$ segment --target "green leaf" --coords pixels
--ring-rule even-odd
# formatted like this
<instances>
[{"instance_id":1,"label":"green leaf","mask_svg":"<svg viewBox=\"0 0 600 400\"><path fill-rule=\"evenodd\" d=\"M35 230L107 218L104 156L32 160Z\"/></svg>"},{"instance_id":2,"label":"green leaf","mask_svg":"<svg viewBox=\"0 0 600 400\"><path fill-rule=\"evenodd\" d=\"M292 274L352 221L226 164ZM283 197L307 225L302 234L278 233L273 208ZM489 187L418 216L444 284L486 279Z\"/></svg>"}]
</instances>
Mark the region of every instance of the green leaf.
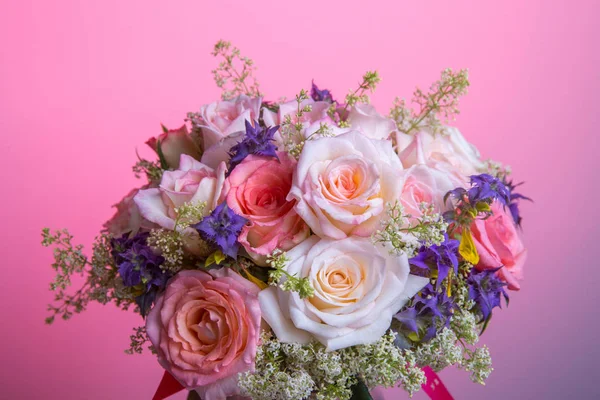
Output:
<instances>
[{"instance_id":1,"label":"green leaf","mask_svg":"<svg viewBox=\"0 0 600 400\"><path fill-rule=\"evenodd\" d=\"M163 152L162 149L162 145L160 140L157 140L156 149L156 151L159 157L161 167L163 170L167 170L169 167Z\"/></svg>"},{"instance_id":2,"label":"green leaf","mask_svg":"<svg viewBox=\"0 0 600 400\"><path fill-rule=\"evenodd\" d=\"M471 233L470 229L464 229L462 235L459 247L459 253L465 260L473 265L477 265L479 262L479 255L475 246Z\"/></svg>"},{"instance_id":3,"label":"green leaf","mask_svg":"<svg viewBox=\"0 0 600 400\"><path fill-rule=\"evenodd\" d=\"M205 267L207 267L213 264L220 265L220 264L226 257L221 250L216 251L210 255L208 257L205 262Z\"/></svg>"},{"instance_id":4,"label":"green leaf","mask_svg":"<svg viewBox=\"0 0 600 400\"><path fill-rule=\"evenodd\" d=\"M487 318L484 322L480 333L479 336L483 335L490 321L491 321L492 314L491 311Z\"/></svg>"},{"instance_id":5,"label":"green leaf","mask_svg":"<svg viewBox=\"0 0 600 400\"><path fill-rule=\"evenodd\" d=\"M165 125L161 123L161 126L163 133L168 133L168 129Z\"/></svg>"},{"instance_id":6,"label":"green leaf","mask_svg":"<svg viewBox=\"0 0 600 400\"><path fill-rule=\"evenodd\" d=\"M350 400L373 400L372 396L370 395L369 390L365 384L360 378L357 383L358 384L353 385L351 389L352 389L352 396Z\"/></svg>"},{"instance_id":7,"label":"green leaf","mask_svg":"<svg viewBox=\"0 0 600 400\"><path fill-rule=\"evenodd\" d=\"M260 280L249 272L247 269L243 269L243 271L245 274L248 280L255 284L256 285L262 290L268 287L268 285L264 282Z\"/></svg>"},{"instance_id":8,"label":"green leaf","mask_svg":"<svg viewBox=\"0 0 600 400\"><path fill-rule=\"evenodd\" d=\"M476 209L480 212L489 212L491 209L489 204L485 202L478 202L476 205Z\"/></svg>"}]
</instances>

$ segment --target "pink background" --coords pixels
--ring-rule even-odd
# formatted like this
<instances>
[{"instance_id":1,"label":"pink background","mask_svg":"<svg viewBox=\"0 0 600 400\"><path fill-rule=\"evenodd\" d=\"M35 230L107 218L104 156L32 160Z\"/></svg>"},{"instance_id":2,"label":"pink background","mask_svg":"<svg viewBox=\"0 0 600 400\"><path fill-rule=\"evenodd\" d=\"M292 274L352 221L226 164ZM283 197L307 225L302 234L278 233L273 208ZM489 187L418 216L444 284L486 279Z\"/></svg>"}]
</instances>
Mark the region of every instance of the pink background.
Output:
<instances>
[{"instance_id":1,"label":"pink background","mask_svg":"<svg viewBox=\"0 0 600 400\"><path fill-rule=\"evenodd\" d=\"M530 255L522 291L513 295L509 309L494 313L494 319L483 341L491 347L495 370L485 388L471 383L464 372L449 370L441 374L456 399L530 399L597 398L598 329L598 208L594 202L598 193L598 95L600 91L599 2L590 1L354 1L239 1L20 1L1 1L0 14L0 84L1 256L0 295L1 397L9 399L150 399L163 372L151 355L124 356L131 328L140 324L139 318L111 307L91 306L88 312L50 327L43 325L49 294L51 252L39 246L41 227L69 227L81 243L88 245L113 210L109 207L138 182L130 172L136 146L147 155L143 141L159 132L161 122L172 128L182 123L185 113L219 97L210 73L216 61L208 54L218 38L230 39L257 62L262 88L269 98L291 97L314 79L341 99L367 69L378 69L384 79L373 100L386 113L394 96L409 97L415 85L429 85L444 67L469 67L472 86L456 125L487 156L514 166L515 178L528 182L522 190L537 201L523 206L525 231ZM389 392L388 399L406 398L400 391Z\"/></svg>"}]
</instances>

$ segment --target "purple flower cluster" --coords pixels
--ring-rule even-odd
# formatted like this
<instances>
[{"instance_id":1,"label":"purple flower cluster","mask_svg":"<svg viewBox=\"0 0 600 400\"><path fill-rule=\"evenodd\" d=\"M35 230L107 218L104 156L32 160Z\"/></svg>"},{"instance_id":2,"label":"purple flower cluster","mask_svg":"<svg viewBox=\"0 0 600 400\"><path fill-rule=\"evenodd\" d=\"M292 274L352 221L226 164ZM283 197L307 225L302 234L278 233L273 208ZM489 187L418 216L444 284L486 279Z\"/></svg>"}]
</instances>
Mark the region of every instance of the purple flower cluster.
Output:
<instances>
[{"instance_id":1,"label":"purple flower cluster","mask_svg":"<svg viewBox=\"0 0 600 400\"><path fill-rule=\"evenodd\" d=\"M315 84L313 79L311 89L311 98L315 101L324 101L329 103L333 103L334 101L332 97L332 95L330 91L326 89L320 90Z\"/></svg>"},{"instance_id":2,"label":"purple flower cluster","mask_svg":"<svg viewBox=\"0 0 600 400\"><path fill-rule=\"evenodd\" d=\"M164 262L164 258L160 255L155 253L152 248L147 245L147 240L150 234L146 232L144 233L139 233L132 237L126 234L119 238L111 239L112 255L123 282L126 287L134 287L142 293L136 297L136 302L140 308L141 315L145 316L154 302L157 293L164 288L170 275L159 267Z\"/></svg>"},{"instance_id":3,"label":"purple flower cluster","mask_svg":"<svg viewBox=\"0 0 600 400\"><path fill-rule=\"evenodd\" d=\"M394 316L395 320L399 321L402 327L399 333L406 335L406 333L413 333L417 335L420 341L425 342L430 340L436 336L437 332L445 327L449 327L452 314L457 307L451 297L448 297L444 290L438 291L431 284L427 284L414 299L412 306L406 307Z\"/></svg>"},{"instance_id":4,"label":"purple flower cluster","mask_svg":"<svg viewBox=\"0 0 600 400\"><path fill-rule=\"evenodd\" d=\"M226 255L233 258L237 258L239 247L238 237L242 229L248 221L243 217L236 214L224 202L215 208L210 215L205 217L198 224L192 225L198 231L201 238L220 249Z\"/></svg>"},{"instance_id":5,"label":"purple flower cluster","mask_svg":"<svg viewBox=\"0 0 600 400\"><path fill-rule=\"evenodd\" d=\"M437 271L437 277L436 288L439 288L442 281L448 276L450 269L453 269L455 273L458 273L458 255L459 241L453 239L449 239L445 234L445 240L439 245L433 245L429 247L422 246L418 251L417 255L408 260L410 265L417 268L415 272L419 275L427 275L426 272L431 271Z\"/></svg>"},{"instance_id":6,"label":"purple flower cluster","mask_svg":"<svg viewBox=\"0 0 600 400\"><path fill-rule=\"evenodd\" d=\"M471 275L467 278L467 283L469 287L469 298L476 303L476 309L482 316L481 322L487 321L491 317L492 309L496 307L501 307L501 298L503 296L508 306L509 298L504 288L507 284L500 280L496 273L501 268L479 271L473 269Z\"/></svg>"},{"instance_id":7,"label":"purple flower cluster","mask_svg":"<svg viewBox=\"0 0 600 400\"><path fill-rule=\"evenodd\" d=\"M261 156L278 158L277 153L276 154L277 148L274 143L274 135L280 127L278 126L274 126L266 128L259 125L259 124L256 120L253 124L246 120L245 123L246 131L244 139L239 143L232 147L229 154L231 158L230 159L229 171L231 171L247 157L248 155L253 154Z\"/></svg>"},{"instance_id":8,"label":"purple flower cluster","mask_svg":"<svg viewBox=\"0 0 600 400\"><path fill-rule=\"evenodd\" d=\"M445 197L451 196L460 201L464 200L465 196L468 200L469 204L475 205L480 202L491 203L495 200L497 200L506 207L510 202L510 190L501 180L488 174L470 175L470 180L471 188L467 190L463 188L457 188L447 193Z\"/></svg>"},{"instance_id":9,"label":"purple flower cluster","mask_svg":"<svg viewBox=\"0 0 600 400\"><path fill-rule=\"evenodd\" d=\"M520 227L521 225L522 217L520 216L519 205L519 200L533 201L532 199L521 194L515 192L515 188L521 185L523 182L514 185L512 181L506 181L505 179L504 184L508 189L510 193L510 199L509 208L512 217L516 225Z\"/></svg>"}]
</instances>

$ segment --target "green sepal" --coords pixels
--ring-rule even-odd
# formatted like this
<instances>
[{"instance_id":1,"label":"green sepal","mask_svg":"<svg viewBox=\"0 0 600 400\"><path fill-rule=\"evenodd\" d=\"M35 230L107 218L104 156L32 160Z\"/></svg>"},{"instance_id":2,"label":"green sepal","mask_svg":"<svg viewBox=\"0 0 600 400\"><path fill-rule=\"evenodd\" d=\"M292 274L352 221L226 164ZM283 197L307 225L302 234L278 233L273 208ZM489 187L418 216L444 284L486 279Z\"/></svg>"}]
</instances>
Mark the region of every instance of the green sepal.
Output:
<instances>
[{"instance_id":1,"label":"green sepal","mask_svg":"<svg viewBox=\"0 0 600 400\"><path fill-rule=\"evenodd\" d=\"M479 335L480 337L483 334L487 327L492 317L492 313L490 311L490 313L486 319L483 323L483 325L481 331Z\"/></svg>"},{"instance_id":2,"label":"green sepal","mask_svg":"<svg viewBox=\"0 0 600 400\"><path fill-rule=\"evenodd\" d=\"M365 384L360 378L357 383L351 387L352 392L352 396L350 400L373 400L372 396L370 394L369 390Z\"/></svg>"},{"instance_id":3,"label":"green sepal","mask_svg":"<svg viewBox=\"0 0 600 400\"><path fill-rule=\"evenodd\" d=\"M164 133L168 133L169 130L168 129L165 125L161 123L161 128L163 132Z\"/></svg>"},{"instance_id":4,"label":"green sepal","mask_svg":"<svg viewBox=\"0 0 600 400\"><path fill-rule=\"evenodd\" d=\"M162 149L162 145L160 139L157 139L156 150L157 154L158 154L161 167L163 170L167 170L169 167L163 152Z\"/></svg>"}]
</instances>

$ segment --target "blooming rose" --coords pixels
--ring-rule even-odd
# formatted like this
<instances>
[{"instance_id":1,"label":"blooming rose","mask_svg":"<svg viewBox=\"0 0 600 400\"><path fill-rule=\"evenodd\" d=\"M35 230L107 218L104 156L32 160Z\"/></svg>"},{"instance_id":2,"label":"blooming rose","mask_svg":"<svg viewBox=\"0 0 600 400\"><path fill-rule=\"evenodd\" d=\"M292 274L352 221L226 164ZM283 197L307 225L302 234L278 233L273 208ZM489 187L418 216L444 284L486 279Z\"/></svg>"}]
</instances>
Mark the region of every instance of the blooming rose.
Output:
<instances>
[{"instance_id":1,"label":"blooming rose","mask_svg":"<svg viewBox=\"0 0 600 400\"><path fill-rule=\"evenodd\" d=\"M492 269L497 268L502 266L498 272L499 277L503 280L508 283L508 288L514 290L519 290L520 286L517 280L522 279L522 269L526 259L527 252L522 241L521 237L511 216L498 202L494 202L491 207L493 215L484 220L478 218L471 226L471 230L473 239L480 258L479 263L475 266L479 270Z\"/></svg>"},{"instance_id":2,"label":"blooming rose","mask_svg":"<svg viewBox=\"0 0 600 400\"><path fill-rule=\"evenodd\" d=\"M353 131L334 137L326 137L306 142L295 172L292 188L288 196L289 200L297 200L296 211L318 236L336 239L341 239L349 235L369 236L377 229L387 203L394 203L399 197L402 183L400 177L402 166L389 141L370 139L358 132Z\"/></svg>"},{"instance_id":3,"label":"blooming rose","mask_svg":"<svg viewBox=\"0 0 600 400\"><path fill-rule=\"evenodd\" d=\"M227 179L227 186L230 188L226 198L227 204L233 211L247 219L251 222L243 228L238 239L240 243L256 261L262 264L267 255L271 254L275 249L288 250L307 238L309 234L309 228L294 210L295 201L287 201L286 197L291 187L294 168L296 163L294 159L284 152L277 152L279 160L251 155L247 157L235 168Z\"/></svg>"},{"instance_id":4,"label":"blooming rose","mask_svg":"<svg viewBox=\"0 0 600 400\"><path fill-rule=\"evenodd\" d=\"M204 164L215 169L222 163L228 163L231 157L230 152L231 152L231 148L243 140L245 136L245 131L241 131L230 135L221 139L215 144L206 150L203 154L201 161Z\"/></svg>"},{"instance_id":5,"label":"blooming rose","mask_svg":"<svg viewBox=\"0 0 600 400\"><path fill-rule=\"evenodd\" d=\"M134 199L143 217L167 229L174 229L176 216L174 209L186 203L194 203L207 202L204 211L204 215L208 215L217 205L220 199L225 179L226 166L222 163L216 171L187 155L181 155L180 166L178 170L164 172L159 187L139 191Z\"/></svg>"},{"instance_id":6,"label":"blooming rose","mask_svg":"<svg viewBox=\"0 0 600 400\"><path fill-rule=\"evenodd\" d=\"M163 133L156 138L152 138L147 141L146 144L158 153L158 143L160 142L161 151L169 167L175 169L179 169L180 157L183 153L196 159L200 159L201 153L199 148L188 132L186 125L185 125L175 130L169 130Z\"/></svg>"},{"instance_id":7,"label":"blooming rose","mask_svg":"<svg viewBox=\"0 0 600 400\"><path fill-rule=\"evenodd\" d=\"M220 203L225 182L226 165L222 162L216 171L187 155L181 155L180 169L173 171L165 171L159 187L139 191L134 200L142 216L148 220L164 228L171 230L175 228L176 213L174 209L186 203L206 203L203 213L205 217ZM205 256L206 249L199 237L198 232L191 228L186 228L183 243L187 250L198 256Z\"/></svg>"},{"instance_id":8,"label":"blooming rose","mask_svg":"<svg viewBox=\"0 0 600 400\"><path fill-rule=\"evenodd\" d=\"M262 101L261 97L251 98L245 95L240 95L232 100L215 102L201 107L199 113L201 120L200 127L202 135L203 148L207 151L212 146L216 144L222 139L237 132L245 131L245 120L252 122L258 120Z\"/></svg>"},{"instance_id":9,"label":"blooming rose","mask_svg":"<svg viewBox=\"0 0 600 400\"><path fill-rule=\"evenodd\" d=\"M126 233L130 233L132 237L137 234L140 229L150 230L157 226L156 225L144 218L142 216L134 200L134 198L140 190L145 190L150 186L145 186L140 189L133 189L118 203L113 206L118 209L114 215L110 220L106 222L104 226L113 237L120 237Z\"/></svg>"},{"instance_id":10,"label":"blooming rose","mask_svg":"<svg viewBox=\"0 0 600 400\"><path fill-rule=\"evenodd\" d=\"M444 211L448 208L444 203L444 197L447 192L461 185L461 182L456 179L449 173L445 171L436 169L423 164L418 164L402 171L403 183L400 199L400 203L404 207L404 211L414 217L419 217L423 215L420 205L423 202L433 205L434 211L440 213Z\"/></svg>"},{"instance_id":11,"label":"blooming rose","mask_svg":"<svg viewBox=\"0 0 600 400\"><path fill-rule=\"evenodd\" d=\"M237 384L237 375L242 372L253 370L257 346L260 334L261 313L257 296L259 291L258 287L231 270L225 269L213 270L209 273L197 270L182 271L169 281L164 294L158 298L146 321L146 332L158 354L159 363L184 386L189 389L196 389L204 400L225 400L227 396L240 393Z\"/></svg>"},{"instance_id":12,"label":"blooming rose","mask_svg":"<svg viewBox=\"0 0 600 400\"><path fill-rule=\"evenodd\" d=\"M445 132L435 135L422 131L409 135L400 132L396 133L398 154L405 168L418 164L436 165L438 163L445 165L448 170L456 170L458 177L468 175L477 174L483 166L479 153L475 146L469 143L455 127L446 127Z\"/></svg>"},{"instance_id":13,"label":"blooming rose","mask_svg":"<svg viewBox=\"0 0 600 400\"><path fill-rule=\"evenodd\" d=\"M301 131L304 138L309 137L321 128L321 124L326 124L329 128L329 134L336 135L347 131L338 127L330 117L328 113L331 104L324 101L315 101L311 99L302 100L301 107L311 106L311 111L303 113L300 121L303 127ZM280 104L277 113L268 109L263 109L263 121L268 126L281 125L287 116L295 118L298 108L298 102L295 100ZM283 145L284 141L279 131L274 137L279 149L283 149Z\"/></svg>"},{"instance_id":14,"label":"blooming rose","mask_svg":"<svg viewBox=\"0 0 600 400\"><path fill-rule=\"evenodd\" d=\"M368 238L351 237L340 240L319 239L314 235L287 253L290 260L286 268L289 274L301 277L308 277L315 291L313 297L301 299L296 292L283 291L275 287L269 287L258 295L264 318L280 341L306 343L314 338L326 346L329 351L356 345L375 342L388 330L393 315L399 311L405 303L430 281L426 278L410 275L407 255L391 255L387 247L374 245Z\"/></svg>"},{"instance_id":15,"label":"blooming rose","mask_svg":"<svg viewBox=\"0 0 600 400\"><path fill-rule=\"evenodd\" d=\"M373 139L388 139L391 133L397 130L395 121L383 116L376 111L375 107L369 104L357 104L352 107L348 115L348 121L353 129L359 130L361 132L366 136Z\"/></svg>"}]
</instances>

